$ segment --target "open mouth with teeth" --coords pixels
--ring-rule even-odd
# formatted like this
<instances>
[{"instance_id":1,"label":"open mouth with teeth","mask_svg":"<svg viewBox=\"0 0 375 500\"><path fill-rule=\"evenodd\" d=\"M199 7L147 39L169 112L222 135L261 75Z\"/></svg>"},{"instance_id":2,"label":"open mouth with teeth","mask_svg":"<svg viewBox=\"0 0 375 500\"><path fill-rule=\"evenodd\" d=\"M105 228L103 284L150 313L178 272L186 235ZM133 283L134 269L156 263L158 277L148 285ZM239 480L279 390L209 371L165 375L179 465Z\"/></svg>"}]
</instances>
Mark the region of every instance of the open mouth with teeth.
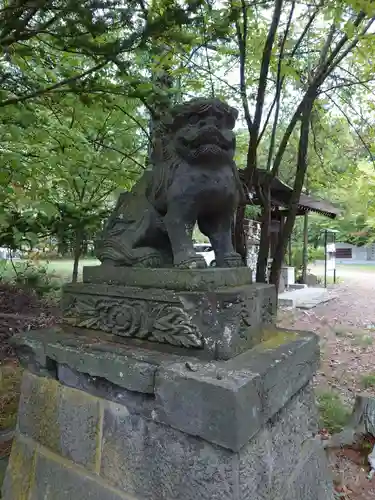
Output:
<instances>
[{"instance_id":1,"label":"open mouth with teeth","mask_svg":"<svg viewBox=\"0 0 375 500\"><path fill-rule=\"evenodd\" d=\"M205 149L214 151L221 150L227 151L234 148L234 140L228 140L218 129L209 127L199 131L196 135L192 140L182 136L182 141L185 147L188 147L194 149Z\"/></svg>"}]
</instances>

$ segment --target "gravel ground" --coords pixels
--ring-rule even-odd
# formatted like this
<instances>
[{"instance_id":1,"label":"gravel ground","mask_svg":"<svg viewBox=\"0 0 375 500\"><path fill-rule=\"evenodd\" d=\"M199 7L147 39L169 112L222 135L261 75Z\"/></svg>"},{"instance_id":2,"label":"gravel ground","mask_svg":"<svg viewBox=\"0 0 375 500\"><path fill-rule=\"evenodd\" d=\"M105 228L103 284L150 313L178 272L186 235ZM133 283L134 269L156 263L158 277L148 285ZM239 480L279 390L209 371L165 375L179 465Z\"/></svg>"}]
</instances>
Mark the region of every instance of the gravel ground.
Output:
<instances>
[{"instance_id":1,"label":"gravel ground","mask_svg":"<svg viewBox=\"0 0 375 500\"><path fill-rule=\"evenodd\" d=\"M344 402L351 406L356 393L365 391L375 396L375 273L360 271L354 269L346 272L342 278L343 282L335 286L332 292L337 298L308 311L296 310L292 311L288 310L280 311L279 318L279 326L314 331L320 335L322 357L321 367L316 377L315 384L320 391L332 390L338 392ZM375 500L375 479L369 481L366 477L368 470L354 450L344 450L330 456L331 465L337 479L347 493L339 498L354 500Z\"/></svg>"}]
</instances>

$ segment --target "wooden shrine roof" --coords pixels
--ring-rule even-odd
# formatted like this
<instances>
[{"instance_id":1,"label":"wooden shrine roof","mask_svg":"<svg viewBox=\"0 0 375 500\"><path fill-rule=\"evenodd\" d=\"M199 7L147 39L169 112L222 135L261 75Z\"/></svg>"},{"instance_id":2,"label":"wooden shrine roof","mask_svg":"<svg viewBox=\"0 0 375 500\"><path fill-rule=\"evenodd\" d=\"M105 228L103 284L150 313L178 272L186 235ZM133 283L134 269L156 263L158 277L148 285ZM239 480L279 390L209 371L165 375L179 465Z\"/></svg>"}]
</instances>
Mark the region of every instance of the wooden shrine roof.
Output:
<instances>
[{"instance_id":1,"label":"wooden shrine roof","mask_svg":"<svg viewBox=\"0 0 375 500\"><path fill-rule=\"evenodd\" d=\"M302 193L300 196L297 215L302 215L307 212L313 212L321 214L332 219L334 219L341 214L341 210L336 207L328 201L308 195ZM271 180L271 202L274 207L278 207L282 213L288 206L293 189L278 178L274 176ZM257 169L255 173L255 181L261 185L267 177L270 178L272 174L262 169ZM251 200L251 204L259 204L259 200L255 199ZM244 178L240 169L240 178Z\"/></svg>"}]
</instances>

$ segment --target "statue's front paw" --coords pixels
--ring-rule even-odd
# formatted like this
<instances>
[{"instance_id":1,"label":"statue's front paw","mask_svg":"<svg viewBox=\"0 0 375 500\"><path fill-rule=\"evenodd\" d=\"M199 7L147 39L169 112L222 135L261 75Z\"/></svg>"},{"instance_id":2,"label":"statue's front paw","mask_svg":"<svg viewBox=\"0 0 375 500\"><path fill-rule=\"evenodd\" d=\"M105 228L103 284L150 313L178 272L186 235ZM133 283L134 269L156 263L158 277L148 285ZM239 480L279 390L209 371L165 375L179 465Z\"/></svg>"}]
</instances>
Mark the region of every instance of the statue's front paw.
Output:
<instances>
[{"instance_id":1,"label":"statue's front paw","mask_svg":"<svg viewBox=\"0 0 375 500\"><path fill-rule=\"evenodd\" d=\"M175 258L174 265L179 268L184 269L200 269L207 268L207 265L205 260L202 256L198 255L193 255L189 256L183 256Z\"/></svg>"},{"instance_id":2,"label":"statue's front paw","mask_svg":"<svg viewBox=\"0 0 375 500\"><path fill-rule=\"evenodd\" d=\"M225 255L223 261L223 267L245 267L245 265L242 258L238 253L234 252Z\"/></svg>"}]
</instances>

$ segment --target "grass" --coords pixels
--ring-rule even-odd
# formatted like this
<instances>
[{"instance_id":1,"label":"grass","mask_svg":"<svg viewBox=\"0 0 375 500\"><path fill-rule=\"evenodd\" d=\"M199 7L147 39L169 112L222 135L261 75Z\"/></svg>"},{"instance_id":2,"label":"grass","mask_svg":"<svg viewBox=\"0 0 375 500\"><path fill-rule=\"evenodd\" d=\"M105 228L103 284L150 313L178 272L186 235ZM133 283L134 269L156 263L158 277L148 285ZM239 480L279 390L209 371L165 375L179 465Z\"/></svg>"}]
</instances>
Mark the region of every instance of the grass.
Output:
<instances>
[{"instance_id":1,"label":"grass","mask_svg":"<svg viewBox=\"0 0 375 500\"><path fill-rule=\"evenodd\" d=\"M375 264L361 264L363 265L357 264L336 264L336 274L339 279L340 271L351 271L355 272L361 271L359 272L367 271L371 273L375 271ZM307 266L311 269L312 273L324 276L324 263L319 263L317 266L312 263ZM332 271L329 271L330 275L332 279Z\"/></svg>"},{"instance_id":2,"label":"grass","mask_svg":"<svg viewBox=\"0 0 375 500\"><path fill-rule=\"evenodd\" d=\"M343 403L339 395L332 391L325 391L317 390L316 394L318 407L320 414L320 423L321 427L327 429L331 434L339 432L344 428L348 421L351 414L351 409Z\"/></svg>"},{"instance_id":3,"label":"grass","mask_svg":"<svg viewBox=\"0 0 375 500\"><path fill-rule=\"evenodd\" d=\"M0 366L0 430L3 430L11 428L15 426L17 417L18 404L20 393L20 387L22 375L22 369L16 365L12 364Z\"/></svg>"},{"instance_id":4,"label":"grass","mask_svg":"<svg viewBox=\"0 0 375 500\"><path fill-rule=\"evenodd\" d=\"M351 343L356 346L364 347L368 347L374 344L374 338L372 335L364 334L366 335L357 336L351 339Z\"/></svg>"},{"instance_id":5,"label":"grass","mask_svg":"<svg viewBox=\"0 0 375 500\"><path fill-rule=\"evenodd\" d=\"M375 264L370 264L366 265L366 264L361 265L353 264L341 264L336 266L338 270L349 270L351 269L359 271L364 271L375 272Z\"/></svg>"},{"instance_id":6,"label":"grass","mask_svg":"<svg viewBox=\"0 0 375 500\"><path fill-rule=\"evenodd\" d=\"M370 373L362 376L360 381L361 385L364 389L374 388L375 386L375 373Z\"/></svg>"},{"instance_id":7,"label":"grass","mask_svg":"<svg viewBox=\"0 0 375 500\"><path fill-rule=\"evenodd\" d=\"M73 269L73 259L62 259L60 260L47 261L41 260L32 261L35 266L39 265L46 268L49 274L64 281L68 281L71 280ZM11 279L15 273L13 266L9 261L2 261L1 274ZM82 259L79 264L79 280L82 274L82 266L98 265L99 261L95 259ZM14 265L16 269L22 268L28 261L21 261L14 261Z\"/></svg>"}]
</instances>

